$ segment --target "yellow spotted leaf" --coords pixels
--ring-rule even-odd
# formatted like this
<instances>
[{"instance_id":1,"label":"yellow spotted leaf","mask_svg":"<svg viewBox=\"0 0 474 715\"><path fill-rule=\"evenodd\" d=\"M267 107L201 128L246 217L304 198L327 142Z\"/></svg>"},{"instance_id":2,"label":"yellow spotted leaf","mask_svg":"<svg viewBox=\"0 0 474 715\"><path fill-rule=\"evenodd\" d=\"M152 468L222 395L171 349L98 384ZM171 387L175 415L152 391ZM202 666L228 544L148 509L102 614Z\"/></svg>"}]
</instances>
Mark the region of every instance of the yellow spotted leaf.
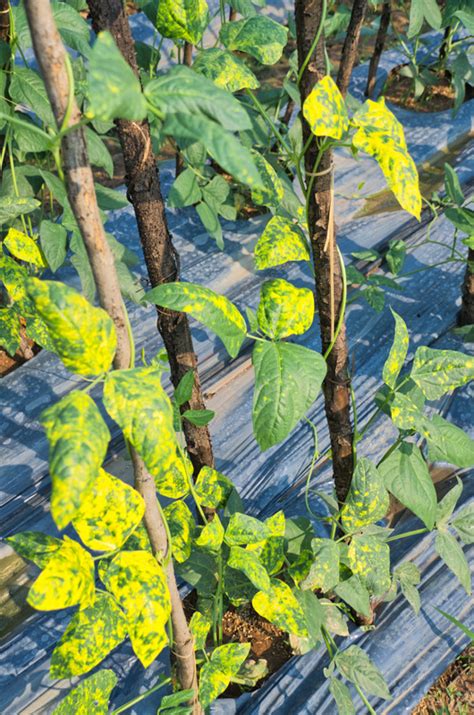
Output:
<instances>
[{"instance_id":1,"label":"yellow spotted leaf","mask_svg":"<svg viewBox=\"0 0 474 715\"><path fill-rule=\"evenodd\" d=\"M260 329L267 335L273 339L281 339L293 334L298 335L304 333L311 327L314 316L314 299L313 292L306 288L298 288L283 279L273 279L262 284L260 301L257 312L257 317Z\"/></svg>"},{"instance_id":2,"label":"yellow spotted leaf","mask_svg":"<svg viewBox=\"0 0 474 715\"><path fill-rule=\"evenodd\" d=\"M339 548L337 543L331 539L323 538L314 538L311 543L313 555L311 564L307 573L302 580L300 584L300 588L314 590L319 589L326 593L331 590L339 583Z\"/></svg>"},{"instance_id":3,"label":"yellow spotted leaf","mask_svg":"<svg viewBox=\"0 0 474 715\"><path fill-rule=\"evenodd\" d=\"M36 241L20 231L14 228L10 228L3 242L10 252L14 257L44 269L48 266L47 262L41 250Z\"/></svg>"},{"instance_id":4,"label":"yellow spotted leaf","mask_svg":"<svg viewBox=\"0 0 474 715\"><path fill-rule=\"evenodd\" d=\"M303 233L300 228L287 218L279 216L273 216L267 224L255 247L254 252L256 268L260 270L280 265L290 261L306 261L310 259L310 255L307 243Z\"/></svg>"},{"instance_id":5,"label":"yellow spotted leaf","mask_svg":"<svg viewBox=\"0 0 474 715\"><path fill-rule=\"evenodd\" d=\"M144 500L137 491L117 478L100 469L99 473L82 497L81 506L72 523L83 543L91 549L101 551L111 551L121 547L141 521L145 510Z\"/></svg>"},{"instance_id":6,"label":"yellow spotted leaf","mask_svg":"<svg viewBox=\"0 0 474 715\"><path fill-rule=\"evenodd\" d=\"M40 418L49 442L49 462L52 481L51 513L59 529L63 529L78 514L84 494L98 474L106 453L110 435L109 431L95 403L88 394L80 391L73 391L43 412Z\"/></svg>"},{"instance_id":7,"label":"yellow spotted leaf","mask_svg":"<svg viewBox=\"0 0 474 715\"><path fill-rule=\"evenodd\" d=\"M167 644L166 625L171 611L170 598L164 571L152 554L145 551L126 551L116 555L103 575L104 584L118 602L125 613L128 631L134 651L144 667L148 667Z\"/></svg>"},{"instance_id":8,"label":"yellow spotted leaf","mask_svg":"<svg viewBox=\"0 0 474 715\"><path fill-rule=\"evenodd\" d=\"M271 579L270 588L265 591L260 591L252 598L252 606L259 614L283 630L291 634L303 637L308 637L308 632L305 617L301 607L290 587L285 583L277 579Z\"/></svg>"},{"instance_id":9,"label":"yellow spotted leaf","mask_svg":"<svg viewBox=\"0 0 474 715\"><path fill-rule=\"evenodd\" d=\"M398 376L405 361L408 350L409 342L409 337L407 327L405 321L396 312L392 310L392 314L395 321L395 333L393 343L388 357L383 368L383 381L392 389L396 388L395 387Z\"/></svg>"},{"instance_id":10,"label":"yellow spotted leaf","mask_svg":"<svg viewBox=\"0 0 474 715\"><path fill-rule=\"evenodd\" d=\"M216 85L232 93L244 89L255 89L259 87L259 82L254 74L243 61L230 51L215 47L200 51L193 64L193 70L202 74L209 79L213 80Z\"/></svg>"},{"instance_id":11,"label":"yellow spotted leaf","mask_svg":"<svg viewBox=\"0 0 474 715\"><path fill-rule=\"evenodd\" d=\"M352 533L383 518L388 510L389 502L389 496L384 484L384 480L373 463L368 459L361 457L357 461L349 493L341 513L343 527L346 533Z\"/></svg>"},{"instance_id":12,"label":"yellow spotted leaf","mask_svg":"<svg viewBox=\"0 0 474 715\"><path fill-rule=\"evenodd\" d=\"M397 146L404 150L407 150L406 142L402 125L395 116L386 106L384 97L380 97L377 101L367 100L364 104L353 116L352 121L355 126L363 128L371 132L383 134L393 140Z\"/></svg>"},{"instance_id":13,"label":"yellow spotted leaf","mask_svg":"<svg viewBox=\"0 0 474 715\"><path fill-rule=\"evenodd\" d=\"M64 698L54 710L52 715L99 715L107 715L109 708L108 706L110 694L117 683L117 677L113 671L105 669L95 673L83 681Z\"/></svg>"},{"instance_id":14,"label":"yellow spotted leaf","mask_svg":"<svg viewBox=\"0 0 474 715\"><path fill-rule=\"evenodd\" d=\"M270 575L277 573L280 569L284 560L284 549L285 539L284 539L286 523L285 517L283 511L279 511L270 517L266 519L264 523L267 528L269 535L266 539L255 544L251 544L247 545L247 551L255 551L258 555L260 561Z\"/></svg>"},{"instance_id":15,"label":"yellow spotted leaf","mask_svg":"<svg viewBox=\"0 0 474 715\"><path fill-rule=\"evenodd\" d=\"M190 630L194 639L194 646L196 650L202 650L205 648L206 640L212 624L210 620L198 611L195 611L192 616L189 624Z\"/></svg>"},{"instance_id":16,"label":"yellow spotted leaf","mask_svg":"<svg viewBox=\"0 0 474 715\"><path fill-rule=\"evenodd\" d=\"M112 320L103 309L94 307L81 295L73 289L57 281L43 281L33 278L26 283L26 291L40 317L47 329L55 351L68 369L75 373L88 376L95 376L106 372L110 369L116 350L116 334Z\"/></svg>"},{"instance_id":17,"label":"yellow spotted leaf","mask_svg":"<svg viewBox=\"0 0 474 715\"><path fill-rule=\"evenodd\" d=\"M257 187L252 189L251 194L252 200L255 204L276 207L281 203L284 195L283 185L274 168L259 152L252 150L251 154L258 170L262 181L262 187Z\"/></svg>"},{"instance_id":18,"label":"yellow spotted leaf","mask_svg":"<svg viewBox=\"0 0 474 715\"><path fill-rule=\"evenodd\" d=\"M183 40L195 45L200 41L204 30L208 24L209 18L209 9L206 0L159 0L157 13L154 16L154 23L158 31L163 37L170 38L174 40Z\"/></svg>"},{"instance_id":19,"label":"yellow spotted leaf","mask_svg":"<svg viewBox=\"0 0 474 715\"><path fill-rule=\"evenodd\" d=\"M111 417L118 423L127 439L143 458L147 468L154 478L158 490L161 494L174 498L180 498L188 492L189 484L187 477L187 469L177 451L177 442L173 424L173 411L171 403L161 384L161 371L153 367L146 367L111 372L106 379L104 389L104 404Z\"/></svg>"},{"instance_id":20,"label":"yellow spotted leaf","mask_svg":"<svg viewBox=\"0 0 474 715\"><path fill-rule=\"evenodd\" d=\"M124 615L110 594L103 592L98 592L94 603L90 606L74 615L61 638L58 642L51 658L50 678L70 678L76 675L81 675L88 672L97 665L118 645L123 641L127 634L126 622Z\"/></svg>"},{"instance_id":21,"label":"yellow spotted leaf","mask_svg":"<svg viewBox=\"0 0 474 715\"><path fill-rule=\"evenodd\" d=\"M341 139L349 127L349 119L344 100L337 86L328 74L320 80L306 99L303 105L303 114L313 134L317 136L330 137L337 139Z\"/></svg>"},{"instance_id":22,"label":"yellow spotted leaf","mask_svg":"<svg viewBox=\"0 0 474 715\"><path fill-rule=\"evenodd\" d=\"M10 297L14 301L18 301L24 298L26 293L25 288L25 280L28 276L26 268L7 255L0 253L0 279L4 285Z\"/></svg>"},{"instance_id":23,"label":"yellow spotted leaf","mask_svg":"<svg viewBox=\"0 0 474 715\"><path fill-rule=\"evenodd\" d=\"M201 532L195 542L197 546L214 551L219 550L224 538L224 529L219 517L216 513L210 522L209 522L202 528Z\"/></svg>"},{"instance_id":24,"label":"yellow spotted leaf","mask_svg":"<svg viewBox=\"0 0 474 715\"><path fill-rule=\"evenodd\" d=\"M172 550L174 559L179 563L186 561L189 557L191 553L192 543L192 539L195 526L194 518L189 508L185 502L179 500L173 502L165 507L163 511L167 520L172 539Z\"/></svg>"},{"instance_id":25,"label":"yellow spotted leaf","mask_svg":"<svg viewBox=\"0 0 474 715\"><path fill-rule=\"evenodd\" d=\"M44 568L30 589L27 598L28 604L38 610L53 610L65 608L79 604L82 609L86 608L94 602L95 593L94 576L94 563L91 555L76 542L65 536L61 547L52 553Z\"/></svg>"},{"instance_id":26,"label":"yellow spotted leaf","mask_svg":"<svg viewBox=\"0 0 474 715\"><path fill-rule=\"evenodd\" d=\"M200 471L195 486L195 490L201 505L207 507L216 509L224 507L233 489L233 485L230 479L216 470L207 466L203 466Z\"/></svg>"},{"instance_id":27,"label":"yellow spotted leaf","mask_svg":"<svg viewBox=\"0 0 474 715\"><path fill-rule=\"evenodd\" d=\"M390 552L389 545L376 536L365 535L363 536L356 536L352 538L348 548L348 559L350 567L354 574L359 576L371 594L376 595L380 595L389 590L391 584L390 569Z\"/></svg>"}]
</instances>

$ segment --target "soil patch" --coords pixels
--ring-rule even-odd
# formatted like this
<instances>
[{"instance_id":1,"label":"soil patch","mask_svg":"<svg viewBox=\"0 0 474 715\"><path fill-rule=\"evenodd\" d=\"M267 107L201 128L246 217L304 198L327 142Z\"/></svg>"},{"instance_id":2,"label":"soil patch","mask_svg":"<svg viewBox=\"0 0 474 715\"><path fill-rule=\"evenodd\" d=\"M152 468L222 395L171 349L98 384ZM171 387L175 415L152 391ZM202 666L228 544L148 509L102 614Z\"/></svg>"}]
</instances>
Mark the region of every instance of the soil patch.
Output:
<instances>
[{"instance_id":1,"label":"soil patch","mask_svg":"<svg viewBox=\"0 0 474 715\"><path fill-rule=\"evenodd\" d=\"M411 715L468 715L474 712L474 645L471 645L451 664L430 689L426 695L413 711Z\"/></svg>"},{"instance_id":2,"label":"soil patch","mask_svg":"<svg viewBox=\"0 0 474 715\"><path fill-rule=\"evenodd\" d=\"M436 83L427 87L421 96L416 99L413 95L413 80L409 77L402 76L400 73L403 67L408 65L400 65L392 69L387 80L384 90L385 99L393 104L415 111L424 113L439 112L448 110L453 108L455 99L455 93L448 75L440 76L432 73Z\"/></svg>"}]
</instances>

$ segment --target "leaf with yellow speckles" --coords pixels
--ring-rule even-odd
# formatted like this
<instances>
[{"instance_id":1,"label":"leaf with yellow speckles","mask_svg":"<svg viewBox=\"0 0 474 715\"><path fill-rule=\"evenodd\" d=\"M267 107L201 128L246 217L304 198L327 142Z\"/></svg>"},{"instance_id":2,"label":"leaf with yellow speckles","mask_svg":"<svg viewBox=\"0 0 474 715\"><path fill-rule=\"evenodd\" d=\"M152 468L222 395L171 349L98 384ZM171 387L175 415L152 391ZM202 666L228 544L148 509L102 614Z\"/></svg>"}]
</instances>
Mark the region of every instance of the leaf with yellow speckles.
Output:
<instances>
[{"instance_id":1,"label":"leaf with yellow speckles","mask_svg":"<svg viewBox=\"0 0 474 715\"><path fill-rule=\"evenodd\" d=\"M358 128L352 139L354 147L371 155L377 160L384 174L388 185L403 208L420 220L421 204L422 204L420 191L418 174L415 163L408 152L402 126L386 106L383 97L376 102L369 100L355 113L352 122Z\"/></svg>"},{"instance_id":2,"label":"leaf with yellow speckles","mask_svg":"<svg viewBox=\"0 0 474 715\"><path fill-rule=\"evenodd\" d=\"M209 20L209 10L206 0L160 0L155 18L155 24L158 31L163 37L169 38L175 40L183 40L193 45L198 44L207 25Z\"/></svg>"},{"instance_id":3,"label":"leaf with yellow speckles","mask_svg":"<svg viewBox=\"0 0 474 715\"><path fill-rule=\"evenodd\" d=\"M219 517L216 513L212 520L207 523L202 529L198 537L195 542L197 546L214 551L219 550L224 538L224 529Z\"/></svg>"},{"instance_id":4,"label":"leaf with yellow speckles","mask_svg":"<svg viewBox=\"0 0 474 715\"><path fill-rule=\"evenodd\" d=\"M303 114L313 134L317 136L330 137L340 140L349 128L349 119L343 98L337 86L328 74L320 80L306 99L303 105Z\"/></svg>"},{"instance_id":5,"label":"leaf with yellow speckles","mask_svg":"<svg viewBox=\"0 0 474 715\"><path fill-rule=\"evenodd\" d=\"M149 472L154 476L157 489L161 494L174 498L179 498L187 494L189 485L183 463L177 451L177 442L173 424L173 411L171 403L161 384L161 370L154 367L146 367L115 371L109 374L106 379L104 389L104 403L108 412L119 425L127 439L142 457Z\"/></svg>"},{"instance_id":6,"label":"leaf with yellow speckles","mask_svg":"<svg viewBox=\"0 0 474 715\"><path fill-rule=\"evenodd\" d=\"M205 507L217 509L224 507L233 489L233 485L230 479L216 470L207 466L203 466L200 471L195 486L195 490L201 505Z\"/></svg>"},{"instance_id":7,"label":"leaf with yellow speckles","mask_svg":"<svg viewBox=\"0 0 474 715\"><path fill-rule=\"evenodd\" d=\"M73 391L42 413L40 420L45 429L49 444L49 461L52 480L51 513L59 529L63 529L78 513L85 493L97 476L106 453L110 435L109 431L95 403L88 394L80 391Z\"/></svg>"},{"instance_id":8,"label":"leaf with yellow speckles","mask_svg":"<svg viewBox=\"0 0 474 715\"><path fill-rule=\"evenodd\" d=\"M232 93L247 88L254 89L259 87L259 82L253 72L249 69L245 63L231 52L215 47L200 51L193 64L193 70L202 74L206 77L214 81L216 85Z\"/></svg>"},{"instance_id":9,"label":"leaf with yellow speckles","mask_svg":"<svg viewBox=\"0 0 474 715\"><path fill-rule=\"evenodd\" d=\"M204 664L200 671L199 686L199 700L202 706L206 708L226 689L230 682L232 677L237 674L241 666L249 654L250 648L250 643L227 643L214 649L211 654L209 661Z\"/></svg>"},{"instance_id":10,"label":"leaf with yellow speckles","mask_svg":"<svg viewBox=\"0 0 474 715\"><path fill-rule=\"evenodd\" d=\"M30 589L28 595L27 600L30 605L38 610L56 610L80 604L81 609L86 608L94 602L95 595L94 582L94 563L91 555L76 542L65 536L61 547L52 553L44 568Z\"/></svg>"},{"instance_id":11,"label":"leaf with yellow speckles","mask_svg":"<svg viewBox=\"0 0 474 715\"><path fill-rule=\"evenodd\" d=\"M353 573L359 576L368 589L370 593L377 596L381 595L389 589L391 584L390 569L390 550L388 545L381 539L371 535L357 535L352 538L348 548L348 558L350 567Z\"/></svg>"},{"instance_id":12,"label":"leaf with yellow speckles","mask_svg":"<svg viewBox=\"0 0 474 715\"><path fill-rule=\"evenodd\" d=\"M244 52L254 57L263 64L268 65L275 64L281 57L288 38L288 29L280 23L262 15L256 15L241 20L224 23L221 28L219 36L222 43L230 50Z\"/></svg>"},{"instance_id":13,"label":"leaf with yellow speckles","mask_svg":"<svg viewBox=\"0 0 474 715\"><path fill-rule=\"evenodd\" d=\"M94 307L78 292L62 283L54 281L41 281L32 277L26 284L26 291L39 316L47 328L55 351L68 369L77 374L88 376L96 376L109 370L115 354L117 341L113 321L103 309Z\"/></svg>"},{"instance_id":14,"label":"leaf with yellow speckles","mask_svg":"<svg viewBox=\"0 0 474 715\"><path fill-rule=\"evenodd\" d=\"M28 276L26 268L18 263L12 258L0 252L0 279L4 285L11 299L17 301L25 297L25 281Z\"/></svg>"},{"instance_id":15,"label":"leaf with yellow speckles","mask_svg":"<svg viewBox=\"0 0 474 715\"><path fill-rule=\"evenodd\" d=\"M284 539L286 523L285 517L283 511L279 511L266 519L264 523L268 530L269 535L265 540L247 546L247 551L255 551L258 555L259 561L271 576L279 571L284 561L284 549L285 539Z\"/></svg>"},{"instance_id":16,"label":"leaf with yellow speckles","mask_svg":"<svg viewBox=\"0 0 474 715\"><path fill-rule=\"evenodd\" d=\"M265 591L270 588L270 578L266 570L255 553L238 546L231 546L228 562L230 567L243 572L255 587L260 590Z\"/></svg>"},{"instance_id":17,"label":"leaf with yellow speckles","mask_svg":"<svg viewBox=\"0 0 474 715\"><path fill-rule=\"evenodd\" d=\"M10 228L3 242L6 247L12 255L16 258L42 268L46 268L48 265L43 253L35 240L22 232L14 228Z\"/></svg>"},{"instance_id":18,"label":"leaf with yellow speckles","mask_svg":"<svg viewBox=\"0 0 474 715\"><path fill-rule=\"evenodd\" d=\"M395 321L395 331L393 343L388 357L383 368L383 380L391 389L395 388L396 382L405 361L408 350L409 342L409 337L407 327L405 321L393 310L391 311Z\"/></svg>"},{"instance_id":19,"label":"leaf with yellow speckles","mask_svg":"<svg viewBox=\"0 0 474 715\"><path fill-rule=\"evenodd\" d=\"M32 561L37 565L43 568L54 553L61 548L62 542L60 539L39 532L25 531L6 538L5 541L7 541L21 557L26 558Z\"/></svg>"},{"instance_id":20,"label":"leaf with yellow speckles","mask_svg":"<svg viewBox=\"0 0 474 715\"><path fill-rule=\"evenodd\" d=\"M255 204L276 207L280 205L284 195L284 191L282 183L272 165L256 150L252 150L252 154L258 171L262 180L262 187L257 187L252 189L251 194L252 200Z\"/></svg>"},{"instance_id":21,"label":"leaf with yellow speckles","mask_svg":"<svg viewBox=\"0 0 474 715\"><path fill-rule=\"evenodd\" d=\"M89 488L82 496L81 507L73 520L73 525L84 544L91 549L101 551L110 551L120 548L141 521L145 508L143 499L135 489L101 469Z\"/></svg>"},{"instance_id":22,"label":"leaf with yellow speckles","mask_svg":"<svg viewBox=\"0 0 474 715\"><path fill-rule=\"evenodd\" d=\"M281 216L273 216L267 224L255 247L254 251L256 268L260 270L280 265L290 261L309 261L310 255L307 243L303 233L299 227L289 219Z\"/></svg>"},{"instance_id":23,"label":"leaf with yellow speckles","mask_svg":"<svg viewBox=\"0 0 474 715\"><path fill-rule=\"evenodd\" d=\"M50 678L70 678L76 675L81 675L88 672L97 665L118 645L123 641L127 634L125 617L113 598L110 594L98 591L94 604L74 615L54 650L51 659Z\"/></svg>"},{"instance_id":24,"label":"leaf with yellow speckles","mask_svg":"<svg viewBox=\"0 0 474 715\"><path fill-rule=\"evenodd\" d=\"M225 540L228 545L240 545L255 544L262 541L270 535L269 530L265 523L252 516L237 512L231 515L225 534Z\"/></svg>"},{"instance_id":25,"label":"leaf with yellow speckles","mask_svg":"<svg viewBox=\"0 0 474 715\"><path fill-rule=\"evenodd\" d=\"M193 636L195 650L203 650L205 647L207 636L212 625L211 621L198 611L195 611L192 616L189 624L190 630Z\"/></svg>"},{"instance_id":26,"label":"leaf with yellow speckles","mask_svg":"<svg viewBox=\"0 0 474 715\"><path fill-rule=\"evenodd\" d=\"M373 523L383 518L388 510L389 502L389 496L382 477L377 470L376 466L368 459L361 457L357 461L349 493L341 513L343 527L346 533L352 533L365 526Z\"/></svg>"},{"instance_id":27,"label":"leaf with yellow speckles","mask_svg":"<svg viewBox=\"0 0 474 715\"><path fill-rule=\"evenodd\" d=\"M424 422L428 423L428 420L424 417L423 413L415 402L409 396L402 393L396 393L392 401L390 408L392 421L399 429L422 431L424 430Z\"/></svg>"},{"instance_id":28,"label":"leaf with yellow speckles","mask_svg":"<svg viewBox=\"0 0 474 715\"><path fill-rule=\"evenodd\" d=\"M182 563L190 556L192 544L192 537L195 526L194 518L188 506L184 501L179 500L173 502L165 507L163 511L167 520L172 539L172 545L173 557L178 563Z\"/></svg>"},{"instance_id":29,"label":"leaf with yellow speckles","mask_svg":"<svg viewBox=\"0 0 474 715\"><path fill-rule=\"evenodd\" d=\"M440 350L422 346L416 350L411 376L428 400L435 400L474 379L474 357L452 350Z\"/></svg>"},{"instance_id":30,"label":"leaf with yellow speckles","mask_svg":"<svg viewBox=\"0 0 474 715\"><path fill-rule=\"evenodd\" d=\"M306 288L298 288L283 279L273 279L262 284L260 301L257 311L257 317L260 329L267 335L273 339L282 339L291 335L301 335L311 327L314 316L314 299L313 292Z\"/></svg>"},{"instance_id":31,"label":"leaf with yellow speckles","mask_svg":"<svg viewBox=\"0 0 474 715\"><path fill-rule=\"evenodd\" d=\"M170 598L164 571L152 554L145 551L128 551L119 553L111 562L103 577L107 590L111 592L125 612L128 631L134 651L144 667L148 667L168 643L165 627L171 611Z\"/></svg>"},{"instance_id":32,"label":"leaf with yellow speckles","mask_svg":"<svg viewBox=\"0 0 474 715\"><path fill-rule=\"evenodd\" d=\"M0 347L13 357L20 346L21 338L21 329L20 316L15 306L6 307L0 308Z\"/></svg>"},{"instance_id":33,"label":"leaf with yellow speckles","mask_svg":"<svg viewBox=\"0 0 474 715\"><path fill-rule=\"evenodd\" d=\"M246 326L244 318L234 304L225 297L215 293L210 289L197 284L181 282L165 283L154 288L146 294L146 300L159 306L180 312L188 313L218 335L231 357L236 357L246 335Z\"/></svg>"},{"instance_id":34,"label":"leaf with yellow speckles","mask_svg":"<svg viewBox=\"0 0 474 715\"><path fill-rule=\"evenodd\" d=\"M109 711L108 705L110 694L117 683L117 677L113 671L105 669L95 673L88 678L84 680L64 698L54 710L52 715L92 715L106 715Z\"/></svg>"},{"instance_id":35,"label":"leaf with yellow speckles","mask_svg":"<svg viewBox=\"0 0 474 715\"><path fill-rule=\"evenodd\" d=\"M259 614L283 630L291 634L303 637L308 637L308 631L304 614L298 601L289 586L285 583L276 579L271 579L271 584L269 589L265 591L260 591L252 598L252 606Z\"/></svg>"},{"instance_id":36,"label":"leaf with yellow speckles","mask_svg":"<svg viewBox=\"0 0 474 715\"><path fill-rule=\"evenodd\" d=\"M339 582L339 548L337 543L331 539L321 538L314 538L311 543L313 554L313 559L308 573L299 585L301 589L321 590L327 592L334 588Z\"/></svg>"}]
</instances>

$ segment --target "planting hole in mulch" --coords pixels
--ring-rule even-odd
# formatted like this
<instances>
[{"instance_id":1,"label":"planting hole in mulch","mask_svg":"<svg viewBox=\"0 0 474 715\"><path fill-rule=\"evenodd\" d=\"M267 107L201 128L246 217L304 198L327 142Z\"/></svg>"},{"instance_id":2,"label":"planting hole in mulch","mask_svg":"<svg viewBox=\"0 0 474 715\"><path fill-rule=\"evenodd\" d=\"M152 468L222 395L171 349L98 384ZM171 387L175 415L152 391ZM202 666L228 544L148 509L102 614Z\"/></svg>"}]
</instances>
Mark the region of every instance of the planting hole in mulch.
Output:
<instances>
[{"instance_id":1,"label":"planting hole in mulch","mask_svg":"<svg viewBox=\"0 0 474 715\"><path fill-rule=\"evenodd\" d=\"M427 87L420 97L414 98L414 85L412 77L406 77L401 74L402 69L409 65L403 64L393 68L388 76L383 93L386 100L391 103L409 110L425 113L439 112L453 109L455 100L455 92L448 74L438 75L432 72L434 84ZM472 98L472 87L467 84L465 102Z\"/></svg>"}]
</instances>

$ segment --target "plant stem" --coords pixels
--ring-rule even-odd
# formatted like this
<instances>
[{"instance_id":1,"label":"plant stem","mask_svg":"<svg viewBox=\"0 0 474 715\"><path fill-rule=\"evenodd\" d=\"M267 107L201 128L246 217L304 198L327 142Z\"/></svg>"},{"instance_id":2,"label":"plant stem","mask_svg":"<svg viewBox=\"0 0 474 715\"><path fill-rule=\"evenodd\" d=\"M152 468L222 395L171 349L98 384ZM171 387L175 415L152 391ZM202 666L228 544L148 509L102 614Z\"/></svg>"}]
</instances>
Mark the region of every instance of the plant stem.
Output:
<instances>
[{"instance_id":1,"label":"plant stem","mask_svg":"<svg viewBox=\"0 0 474 715\"><path fill-rule=\"evenodd\" d=\"M425 527L398 535L395 535L388 538L386 540L387 543L393 541L414 536L425 533L429 532L429 529Z\"/></svg>"},{"instance_id":2,"label":"plant stem","mask_svg":"<svg viewBox=\"0 0 474 715\"><path fill-rule=\"evenodd\" d=\"M117 715L125 711L146 698L153 693L157 691L167 685L171 683L171 678L166 678L159 683L135 698L120 706L112 711L109 715Z\"/></svg>"}]
</instances>

